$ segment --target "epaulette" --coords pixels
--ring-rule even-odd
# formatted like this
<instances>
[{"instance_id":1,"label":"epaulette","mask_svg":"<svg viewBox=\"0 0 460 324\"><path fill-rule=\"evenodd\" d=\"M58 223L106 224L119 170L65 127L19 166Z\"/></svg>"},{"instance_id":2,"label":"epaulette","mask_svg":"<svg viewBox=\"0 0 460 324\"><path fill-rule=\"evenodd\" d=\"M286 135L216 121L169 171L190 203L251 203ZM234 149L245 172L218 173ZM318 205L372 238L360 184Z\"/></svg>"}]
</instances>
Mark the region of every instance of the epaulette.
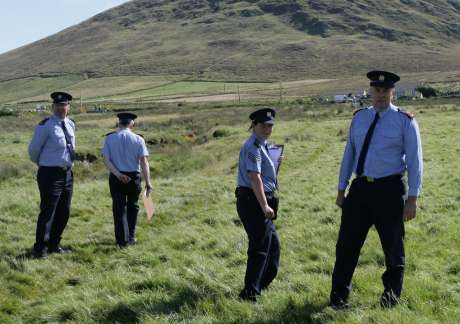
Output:
<instances>
[{"instance_id":1,"label":"epaulette","mask_svg":"<svg viewBox=\"0 0 460 324\"><path fill-rule=\"evenodd\" d=\"M69 118L69 120L73 122L76 127L76 123L74 119Z\"/></svg>"},{"instance_id":2,"label":"epaulette","mask_svg":"<svg viewBox=\"0 0 460 324\"><path fill-rule=\"evenodd\" d=\"M136 134L142 138L143 138L145 137L141 134Z\"/></svg>"},{"instance_id":3,"label":"epaulette","mask_svg":"<svg viewBox=\"0 0 460 324\"><path fill-rule=\"evenodd\" d=\"M353 112L353 115L355 115L359 112L368 108L361 108L356 110Z\"/></svg>"},{"instance_id":4,"label":"epaulette","mask_svg":"<svg viewBox=\"0 0 460 324\"><path fill-rule=\"evenodd\" d=\"M114 133L116 133L116 131L111 131L113 132L110 132L104 135L107 136L108 136Z\"/></svg>"},{"instance_id":5,"label":"epaulette","mask_svg":"<svg viewBox=\"0 0 460 324\"><path fill-rule=\"evenodd\" d=\"M49 117L46 118L39 122L39 125L43 126L43 124L44 126L49 119Z\"/></svg>"},{"instance_id":6,"label":"epaulette","mask_svg":"<svg viewBox=\"0 0 460 324\"><path fill-rule=\"evenodd\" d=\"M415 115L414 113L405 111L398 108L398 112L402 113L403 114L409 118L410 119L412 119L416 116Z\"/></svg>"}]
</instances>

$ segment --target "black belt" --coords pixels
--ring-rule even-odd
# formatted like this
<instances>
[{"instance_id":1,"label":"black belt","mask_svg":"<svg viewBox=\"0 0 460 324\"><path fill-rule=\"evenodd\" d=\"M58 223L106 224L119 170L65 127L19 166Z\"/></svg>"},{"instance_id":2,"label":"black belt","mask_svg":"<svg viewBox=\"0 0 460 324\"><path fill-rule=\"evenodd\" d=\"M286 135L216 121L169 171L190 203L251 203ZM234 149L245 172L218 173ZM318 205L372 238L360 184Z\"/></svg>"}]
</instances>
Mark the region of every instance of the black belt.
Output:
<instances>
[{"instance_id":1,"label":"black belt","mask_svg":"<svg viewBox=\"0 0 460 324\"><path fill-rule=\"evenodd\" d=\"M360 176L356 177L356 181L358 181L368 183L382 183L396 180L400 180L402 177L402 175L400 174L396 174L388 176L385 177L377 178L365 176Z\"/></svg>"},{"instance_id":2,"label":"black belt","mask_svg":"<svg viewBox=\"0 0 460 324\"><path fill-rule=\"evenodd\" d=\"M46 169L60 171L68 171L72 169L72 167L70 166L66 166L62 167L58 166L39 166L40 169Z\"/></svg>"},{"instance_id":3,"label":"black belt","mask_svg":"<svg viewBox=\"0 0 460 324\"><path fill-rule=\"evenodd\" d=\"M235 191L235 195L238 197L240 195L255 195L253 189L248 187L238 186ZM265 195L267 199L273 199L275 196L275 192L265 192Z\"/></svg>"}]
</instances>

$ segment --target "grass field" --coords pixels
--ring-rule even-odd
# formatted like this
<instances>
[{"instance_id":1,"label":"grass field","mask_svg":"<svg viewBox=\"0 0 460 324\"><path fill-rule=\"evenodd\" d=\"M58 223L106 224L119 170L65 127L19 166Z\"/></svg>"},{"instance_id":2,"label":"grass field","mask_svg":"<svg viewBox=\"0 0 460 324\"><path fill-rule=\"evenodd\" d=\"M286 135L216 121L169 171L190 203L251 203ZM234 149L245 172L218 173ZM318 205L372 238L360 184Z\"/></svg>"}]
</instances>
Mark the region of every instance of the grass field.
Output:
<instances>
[{"instance_id":1,"label":"grass field","mask_svg":"<svg viewBox=\"0 0 460 324\"><path fill-rule=\"evenodd\" d=\"M112 130L115 123L113 114L73 114L77 124L77 152L96 155L98 159L94 163L76 162L74 196L70 220L62 244L74 250L71 255L53 256L44 261L30 259L26 256L33 243L39 202L35 176L36 168L28 159L26 153L33 128L45 115L22 112L15 116L0 117L0 308L0 323L42 323L47 322L100 323L439 323L457 323L460 316L460 224L458 220L460 207L459 142L460 100L409 102L403 108L416 112L422 135L425 166L424 186L416 219L406 224L406 250L407 268L401 306L391 310L381 310L378 305L384 259L375 230L370 232L354 277L354 289L351 297L352 309L337 312L327 306L340 214L334 204L338 171L352 110L349 106L282 104L271 141L286 144L285 158L279 176L281 200L279 218L276 222L282 246L280 275L256 305L239 301L236 296L242 286L246 259L247 237L236 215L234 192L238 151L247 136L248 116L254 105L191 104L154 106L137 111L140 117L137 129L149 144L156 213L151 224L146 222L142 212L138 228L138 245L121 251L115 245L107 172L98 153L103 141L103 135Z\"/></svg>"},{"instance_id":2,"label":"grass field","mask_svg":"<svg viewBox=\"0 0 460 324\"><path fill-rule=\"evenodd\" d=\"M245 102L249 104L255 100L287 100L309 96L325 96L332 97L337 94L359 93L368 88L368 83L361 75L353 77L341 75L332 79L325 79L283 80L279 82L271 80L254 80L245 82L224 80L211 81L197 78L193 75L124 76L93 78L87 79L77 75L67 75L51 77L35 77L6 81L0 81L0 111L3 106L15 109L34 109L37 103L49 104L49 93L58 89L71 93L74 97L74 105L80 105L80 97L82 106L90 109L96 105L105 105L109 102L122 104L135 102L140 103L171 102L222 101ZM428 82L438 89L445 90L458 90L460 75L460 70L401 74L403 82L397 88L405 90L413 90L417 84Z\"/></svg>"}]
</instances>

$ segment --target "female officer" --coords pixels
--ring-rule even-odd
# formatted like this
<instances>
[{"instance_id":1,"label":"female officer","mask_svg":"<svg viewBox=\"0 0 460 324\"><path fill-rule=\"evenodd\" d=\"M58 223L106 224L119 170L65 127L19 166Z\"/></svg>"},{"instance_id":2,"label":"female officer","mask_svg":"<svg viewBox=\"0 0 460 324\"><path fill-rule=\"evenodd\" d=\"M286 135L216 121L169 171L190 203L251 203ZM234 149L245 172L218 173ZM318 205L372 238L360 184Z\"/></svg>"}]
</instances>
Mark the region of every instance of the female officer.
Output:
<instances>
[{"instance_id":1,"label":"female officer","mask_svg":"<svg viewBox=\"0 0 460 324\"><path fill-rule=\"evenodd\" d=\"M245 279L245 285L239 296L242 300L256 301L257 297L272 281L276 276L278 271L280 252L280 243L273 222L276 217L278 202L276 195L277 183L275 167L268 153L267 139L271 135L276 112L270 108L262 108L250 114L252 134L240 150L238 173L238 182L236 190L237 206L237 211L248 236L249 243L248 252L248 258Z\"/></svg>"}]
</instances>

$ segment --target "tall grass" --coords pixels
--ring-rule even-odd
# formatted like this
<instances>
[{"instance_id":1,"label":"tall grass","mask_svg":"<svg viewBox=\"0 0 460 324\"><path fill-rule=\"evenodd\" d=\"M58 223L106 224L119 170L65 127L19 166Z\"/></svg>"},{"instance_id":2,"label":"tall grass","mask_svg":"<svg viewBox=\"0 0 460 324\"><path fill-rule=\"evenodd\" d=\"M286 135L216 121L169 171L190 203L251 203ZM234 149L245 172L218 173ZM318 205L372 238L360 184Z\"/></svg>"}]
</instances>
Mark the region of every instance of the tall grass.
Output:
<instances>
[{"instance_id":1,"label":"tall grass","mask_svg":"<svg viewBox=\"0 0 460 324\"><path fill-rule=\"evenodd\" d=\"M238 150L247 136L247 116L252 107L234 107L186 106L170 112L146 109L139 112L139 131L147 139L164 138L178 140L149 145L156 211L152 223L147 223L141 212L138 230L138 244L126 250L117 250L115 243L107 174L99 157L94 163L77 163L72 215L62 243L74 251L69 255L53 255L46 261L28 259L27 253L33 243L39 200L34 175L34 166L27 161L26 148L34 125L41 118L27 115L0 118L0 128L17 125L0 135L0 151L2 171L0 188L0 322L149 323L421 323L456 323L460 317L459 251L460 247L458 213L460 205L458 165L460 157L456 143L460 141L458 101L443 105L409 106L406 110L425 111L417 116L424 144L425 180L417 218L406 224L407 269L401 306L391 310L380 310L378 299L383 288L380 281L384 260L378 237L372 229L364 247L355 275L350 311L335 311L327 306L340 214L334 203L338 170L352 109L345 108L339 113L335 106L305 106L294 104L280 107L272 141L286 144L285 158L280 173L281 214L276 223L281 238L282 254L279 276L256 305L239 301L236 296L242 286L246 260L247 239L235 210L234 191ZM97 154L113 117L111 113L98 115L96 124L92 124L91 115L76 115L77 124L89 123L78 130L78 151ZM188 141L182 136L195 131L196 141ZM226 130L223 136L211 136L216 129Z\"/></svg>"}]
</instances>

